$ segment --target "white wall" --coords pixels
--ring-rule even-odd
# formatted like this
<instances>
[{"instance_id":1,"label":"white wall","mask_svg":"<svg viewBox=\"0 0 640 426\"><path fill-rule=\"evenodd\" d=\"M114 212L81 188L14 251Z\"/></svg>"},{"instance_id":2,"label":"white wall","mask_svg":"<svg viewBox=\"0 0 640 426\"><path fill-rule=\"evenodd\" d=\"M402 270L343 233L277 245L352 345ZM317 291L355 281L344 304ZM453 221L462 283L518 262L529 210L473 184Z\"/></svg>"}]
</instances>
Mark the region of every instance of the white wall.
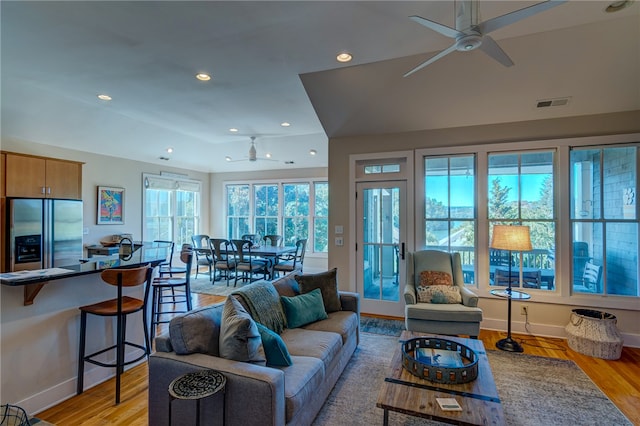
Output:
<instances>
[{"instance_id":1,"label":"white wall","mask_svg":"<svg viewBox=\"0 0 640 426\"><path fill-rule=\"evenodd\" d=\"M379 153L427 148L515 142L604 135L631 134L640 132L640 110L622 113L502 124L378 135L363 135L330 139L329 144L329 230L338 225L344 225L344 246L329 245L329 268L337 267L341 289L355 292L355 253L353 249L355 241L355 230L348 227L355 212L350 211L350 186L355 184L349 181L350 155ZM564 303L553 303L535 297L528 301L530 329L533 334L564 337L564 330L573 309L581 307ZM636 299L636 309L615 309L615 298L610 298L606 311L617 316L618 324L627 345L640 347L640 323L638 319L640 308L640 300ZM482 328L506 330L506 304L504 300L481 294L480 306L483 310ZM517 310L513 317L513 331L525 332L524 319ZM588 302L584 297L573 303Z\"/></svg>"},{"instance_id":2,"label":"white wall","mask_svg":"<svg viewBox=\"0 0 640 426\"><path fill-rule=\"evenodd\" d=\"M36 413L75 394L79 333L79 306L113 297L113 288L103 283L97 274L80 277L53 281L44 286L32 306L23 306L23 287L0 286L0 369L1 373L0 402L20 405L31 413ZM202 213L203 233L209 233L209 175L181 169L63 149L24 141L2 140L2 150L84 162L83 175L84 225L90 231L84 238L85 245L96 244L104 237L111 234L132 233L135 239L142 239L142 173L158 174L163 171L187 174L190 178L202 181L203 187ZM125 187L125 225L96 225L97 185ZM87 353L107 346L113 342L112 321L89 317L88 324ZM115 370L85 364L85 388L109 377ZM129 340L143 342L142 328L140 318L128 320ZM142 289L133 293L138 297L142 296Z\"/></svg>"}]
</instances>

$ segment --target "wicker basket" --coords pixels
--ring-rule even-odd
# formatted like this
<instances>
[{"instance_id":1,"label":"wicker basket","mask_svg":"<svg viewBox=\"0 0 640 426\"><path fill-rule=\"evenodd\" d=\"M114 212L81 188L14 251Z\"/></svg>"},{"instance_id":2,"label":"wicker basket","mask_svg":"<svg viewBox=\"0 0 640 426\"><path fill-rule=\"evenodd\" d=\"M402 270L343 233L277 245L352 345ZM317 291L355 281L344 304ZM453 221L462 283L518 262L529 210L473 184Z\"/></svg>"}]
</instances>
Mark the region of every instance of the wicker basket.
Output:
<instances>
[{"instance_id":1,"label":"wicker basket","mask_svg":"<svg viewBox=\"0 0 640 426\"><path fill-rule=\"evenodd\" d=\"M565 328L568 336L567 339L568 346L575 351L589 356L611 360L619 359L621 355L623 344L623 340L616 326L617 320L615 316L611 314L595 310L583 309L573 309L569 323Z\"/></svg>"},{"instance_id":2,"label":"wicker basket","mask_svg":"<svg viewBox=\"0 0 640 426\"><path fill-rule=\"evenodd\" d=\"M20 407L13 405L8 404L0 406L0 426L30 426L29 418L25 411Z\"/></svg>"}]
</instances>

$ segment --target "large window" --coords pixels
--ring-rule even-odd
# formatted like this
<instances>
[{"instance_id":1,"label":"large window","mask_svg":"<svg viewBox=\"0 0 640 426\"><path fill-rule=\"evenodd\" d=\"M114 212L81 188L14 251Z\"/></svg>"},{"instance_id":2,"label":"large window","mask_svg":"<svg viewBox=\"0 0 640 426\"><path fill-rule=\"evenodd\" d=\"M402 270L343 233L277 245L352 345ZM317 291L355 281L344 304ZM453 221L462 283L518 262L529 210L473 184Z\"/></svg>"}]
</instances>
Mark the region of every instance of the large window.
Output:
<instances>
[{"instance_id":1,"label":"large window","mask_svg":"<svg viewBox=\"0 0 640 426\"><path fill-rule=\"evenodd\" d=\"M462 259L465 281L471 283L474 277L475 239L476 210L475 205L475 155L464 155L462 156L448 156L426 157L424 163L424 177L425 197L424 214L425 248L455 252L459 252Z\"/></svg>"},{"instance_id":2,"label":"large window","mask_svg":"<svg viewBox=\"0 0 640 426\"><path fill-rule=\"evenodd\" d=\"M592 293L614 295L638 296L638 223L636 202L638 150L636 146L621 147L572 149L570 157L571 171L571 211L573 256L572 271L573 291L577 293Z\"/></svg>"},{"instance_id":3,"label":"large window","mask_svg":"<svg viewBox=\"0 0 640 426\"><path fill-rule=\"evenodd\" d=\"M227 238L239 238L244 234L257 234L259 238L269 234L278 234L283 236L285 245L294 245L298 239L307 238L307 251L326 252L328 248L328 183L324 181L297 181L293 182L278 182L232 183L226 184L227 216Z\"/></svg>"},{"instance_id":4,"label":"large window","mask_svg":"<svg viewBox=\"0 0 640 426\"><path fill-rule=\"evenodd\" d=\"M200 225L200 209L201 187L200 182L184 179L151 175L143 175L144 199L144 222L143 237L144 241L163 240L173 241L179 245L191 242L191 236L199 233Z\"/></svg>"}]
</instances>

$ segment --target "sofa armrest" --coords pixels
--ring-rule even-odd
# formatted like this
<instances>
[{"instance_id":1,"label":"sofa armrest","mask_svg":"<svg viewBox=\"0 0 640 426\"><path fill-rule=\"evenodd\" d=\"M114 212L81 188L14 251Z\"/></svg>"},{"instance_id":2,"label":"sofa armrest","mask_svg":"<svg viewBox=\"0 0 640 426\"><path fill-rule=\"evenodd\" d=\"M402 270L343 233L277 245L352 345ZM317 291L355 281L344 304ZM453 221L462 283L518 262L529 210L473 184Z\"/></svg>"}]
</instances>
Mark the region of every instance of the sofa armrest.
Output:
<instances>
[{"instance_id":1,"label":"sofa armrest","mask_svg":"<svg viewBox=\"0 0 640 426\"><path fill-rule=\"evenodd\" d=\"M351 311L356 313L359 318L360 314L360 310L359 295L360 294L352 292L340 291L337 293L339 294L341 306L343 311Z\"/></svg>"},{"instance_id":2,"label":"sofa armrest","mask_svg":"<svg viewBox=\"0 0 640 426\"><path fill-rule=\"evenodd\" d=\"M405 302L407 305L412 304L416 304L417 302L416 291L415 286L412 280L411 281L407 280L407 281L404 288L404 296Z\"/></svg>"},{"instance_id":3,"label":"sofa armrest","mask_svg":"<svg viewBox=\"0 0 640 426\"><path fill-rule=\"evenodd\" d=\"M184 374L205 369L211 369L221 372L227 379L225 391L227 395L225 408L227 424L250 425L285 425L285 393L284 374L281 370L255 364L235 361L203 354L178 355L172 352L156 352L149 357L149 424L158 426L167 425L169 398L167 390L171 381ZM201 402L203 414L222 419L221 412L216 399L209 398ZM193 414L193 410L183 413L178 413L185 424L195 424L195 419L182 418ZM216 420L211 419L211 424L219 424Z\"/></svg>"},{"instance_id":4,"label":"sofa armrest","mask_svg":"<svg viewBox=\"0 0 640 426\"><path fill-rule=\"evenodd\" d=\"M467 288L465 287L460 287L460 290L462 298L462 304L466 306L473 307L477 307L478 303L478 296L473 292Z\"/></svg>"}]
</instances>

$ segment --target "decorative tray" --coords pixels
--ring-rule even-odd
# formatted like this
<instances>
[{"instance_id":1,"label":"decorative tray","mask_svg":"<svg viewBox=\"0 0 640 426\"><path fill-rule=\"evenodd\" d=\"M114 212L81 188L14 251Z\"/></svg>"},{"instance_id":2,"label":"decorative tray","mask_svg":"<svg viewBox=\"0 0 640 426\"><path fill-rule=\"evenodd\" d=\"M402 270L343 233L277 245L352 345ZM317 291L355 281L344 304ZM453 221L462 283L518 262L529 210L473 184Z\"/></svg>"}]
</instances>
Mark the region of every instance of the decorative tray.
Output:
<instances>
[{"instance_id":1,"label":"decorative tray","mask_svg":"<svg viewBox=\"0 0 640 426\"><path fill-rule=\"evenodd\" d=\"M478 357L472 349L460 343L440 338L421 337L408 340L402 343L403 367L415 376L437 383L454 384L461 384L470 382L476 379L478 374ZM439 365L436 361L440 357L446 360L444 365ZM435 356L426 356L426 354L435 354ZM449 359L451 360L449 364L445 363Z\"/></svg>"}]
</instances>

